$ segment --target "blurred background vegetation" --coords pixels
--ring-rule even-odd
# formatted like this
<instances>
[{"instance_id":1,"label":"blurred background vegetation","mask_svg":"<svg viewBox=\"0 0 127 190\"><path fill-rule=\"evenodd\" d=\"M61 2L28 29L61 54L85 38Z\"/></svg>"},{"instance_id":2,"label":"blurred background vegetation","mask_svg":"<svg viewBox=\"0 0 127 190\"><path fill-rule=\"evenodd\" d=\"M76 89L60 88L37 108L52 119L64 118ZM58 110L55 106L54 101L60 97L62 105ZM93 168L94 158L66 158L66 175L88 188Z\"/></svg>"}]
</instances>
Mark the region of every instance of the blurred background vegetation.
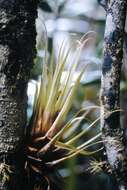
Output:
<instances>
[{"instance_id":1,"label":"blurred background vegetation","mask_svg":"<svg viewBox=\"0 0 127 190\"><path fill-rule=\"evenodd\" d=\"M75 42L79 40L83 35L89 31L93 31L97 34L92 35L92 40L84 46L80 60L79 69L82 69L82 65L88 65L86 74L82 78L80 86L77 95L70 113L68 114L71 116L81 107L83 108L87 106L99 105L100 82L101 76L101 66L103 58L103 42L104 38L105 18L105 13L104 9L100 6L97 0L41 0L38 9L38 18L36 22L37 32L37 56L35 59L35 64L32 70L31 75L31 80L28 86L28 119L31 116L32 110L33 95L35 91L35 85L36 81L41 74L41 70L46 51L46 47L48 43L48 55L49 59L52 49L58 56L58 50L64 40L67 44L67 48L71 47L72 55L75 50ZM59 174L64 178L64 182L63 189L68 190L103 190L116 190L117 188L115 184L114 179L112 179L102 171L101 170L97 173L93 173L88 169L89 167L90 161L96 159L100 161L104 156L101 151L92 157L84 158L83 156L76 158L71 159L58 168ZM126 110L126 98L126 91L127 87L126 76L126 67L124 63L123 76L121 84L121 103ZM85 128L93 121L98 118L100 113L98 108L93 110L89 112L87 119L80 127ZM99 123L93 127L91 131L86 134L88 139L92 136L97 134L100 129ZM126 122L126 117L122 114L122 118L123 126ZM91 149L95 150L99 147L95 146ZM81 141L87 140L82 138Z\"/></svg>"}]
</instances>

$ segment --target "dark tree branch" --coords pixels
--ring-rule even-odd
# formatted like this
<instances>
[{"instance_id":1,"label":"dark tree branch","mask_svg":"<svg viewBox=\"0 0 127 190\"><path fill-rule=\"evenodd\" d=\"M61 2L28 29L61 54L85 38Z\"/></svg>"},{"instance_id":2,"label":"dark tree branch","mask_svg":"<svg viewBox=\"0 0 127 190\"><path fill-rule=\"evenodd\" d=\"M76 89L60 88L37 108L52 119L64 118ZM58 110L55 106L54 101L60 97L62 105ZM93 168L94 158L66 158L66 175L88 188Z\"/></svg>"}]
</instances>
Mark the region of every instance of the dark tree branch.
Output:
<instances>
[{"instance_id":1,"label":"dark tree branch","mask_svg":"<svg viewBox=\"0 0 127 190\"><path fill-rule=\"evenodd\" d=\"M108 4L108 0L98 0L99 4L103 7L104 7L105 11L107 8Z\"/></svg>"},{"instance_id":2,"label":"dark tree branch","mask_svg":"<svg viewBox=\"0 0 127 190\"><path fill-rule=\"evenodd\" d=\"M102 137L106 152L108 163L109 163L113 173L118 181L119 187L120 190L127 190L127 158L125 152L125 148L123 142L123 131L120 125L120 110L113 113L110 113L115 110L119 110L120 106L119 94L120 92L120 86L121 70L123 55L123 49L124 33L126 14L126 10L127 4L126 0L113 0L108 3L107 11L106 24L105 32L104 47L104 60L102 69L102 73L101 96L101 109L102 107L101 117Z\"/></svg>"},{"instance_id":3,"label":"dark tree branch","mask_svg":"<svg viewBox=\"0 0 127 190\"><path fill-rule=\"evenodd\" d=\"M33 64L33 58L35 54L35 40L36 36L35 25L35 19L37 15L37 0L0 0L0 190L16 190L23 189L21 184L22 173L22 166L23 152L21 152L22 143L23 139L23 128L26 123L26 119L27 97L26 93L27 83L29 78L30 70Z\"/></svg>"}]
</instances>

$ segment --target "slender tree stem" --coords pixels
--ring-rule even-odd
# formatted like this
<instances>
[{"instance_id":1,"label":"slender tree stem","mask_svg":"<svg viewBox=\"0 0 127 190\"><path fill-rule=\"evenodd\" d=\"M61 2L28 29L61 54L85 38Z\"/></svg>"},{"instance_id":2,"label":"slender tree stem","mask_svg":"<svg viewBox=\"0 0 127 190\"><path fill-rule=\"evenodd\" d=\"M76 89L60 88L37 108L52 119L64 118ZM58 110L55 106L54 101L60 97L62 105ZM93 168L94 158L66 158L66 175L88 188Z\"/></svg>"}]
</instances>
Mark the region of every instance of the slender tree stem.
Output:
<instances>
[{"instance_id":1,"label":"slender tree stem","mask_svg":"<svg viewBox=\"0 0 127 190\"><path fill-rule=\"evenodd\" d=\"M101 92L101 109L102 107L101 116L102 138L103 138L108 162L110 165L111 169L117 180L119 185L119 190L127 190L127 159L123 142L123 131L120 125L120 111L112 113L110 113L114 110L120 110L120 102L119 98L120 92L120 86L121 70L123 55L123 49L124 33L126 14L127 0L112 0L107 3L107 12L106 23L104 43L104 59L102 69Z\"/></svg>"}]
</instances>

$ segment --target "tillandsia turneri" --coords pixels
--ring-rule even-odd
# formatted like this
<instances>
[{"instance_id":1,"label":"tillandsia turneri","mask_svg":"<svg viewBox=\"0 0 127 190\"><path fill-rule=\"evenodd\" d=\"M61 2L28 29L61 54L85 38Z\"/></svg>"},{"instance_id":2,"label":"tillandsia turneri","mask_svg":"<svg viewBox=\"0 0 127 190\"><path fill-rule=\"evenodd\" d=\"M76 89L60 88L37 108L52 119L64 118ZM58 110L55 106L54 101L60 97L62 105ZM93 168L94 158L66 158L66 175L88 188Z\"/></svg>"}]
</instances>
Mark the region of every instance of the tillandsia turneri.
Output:
<instances>
[{"instance_id":1,"label":"tillandsia turneri","mask_svg":"<svg viewBox=\"0 0 127 190\"><path fill-rule=\"evenodd\" d=\"M27 173L30 178L32 185L32 189L37 190L50 189L52 181L51 177L50 177L56 165L70 158L79 154L87 156L92 154L100 150L92 152L87 149L93 145L96 140L100 137L100 133L95 136L89 140L76 147L74 146L76 141L85 135L85 133L91 129L99 120L99 118L92 122L89 127L73 136L72 137L73 130L70 133L70 128L76 130L81 123L85 118L91 109L96 109L98 106L83 108L76 113L68 122L66 118L71 107L82 76L85 70L85 68L78 72L77 78L73 80L75 72L78 66L80 56L83 46L91 39L92 33L91 31L90 33L85 35L77 44L77 49L73 58L69 50L65 50L65 43L63 43L59 51L58 57L55 61L54 53L53 52L49 62L45 58L41 79L37 86L34 100L33 113L30 121L26 131L26 158L25 169ZM67 134L71 137L66 138Z\"/></svg>"}]
</instances>

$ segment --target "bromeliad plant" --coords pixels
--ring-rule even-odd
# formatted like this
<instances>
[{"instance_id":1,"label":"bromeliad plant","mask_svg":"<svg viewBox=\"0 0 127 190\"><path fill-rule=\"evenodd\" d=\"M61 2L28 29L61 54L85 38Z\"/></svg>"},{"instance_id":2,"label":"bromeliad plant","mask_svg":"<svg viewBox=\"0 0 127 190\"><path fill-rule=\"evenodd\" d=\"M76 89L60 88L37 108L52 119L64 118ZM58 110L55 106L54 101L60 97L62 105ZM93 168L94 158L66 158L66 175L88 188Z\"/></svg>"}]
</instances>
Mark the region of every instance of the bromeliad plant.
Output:
<instances>
[{"instance_id":1,"label":"bromeliad plant","mask_svg":"<svg viewBox=\"0 0 127 190\"><path fill-rule=\"evenodd\" d=\"M67 117L71 107L79 85L82 76L86 68L81 69L83 70L78 73L77 77L74 81L74 74L77 68L82 48L88 40L87 38L88 34L78 42L77 49L73 58L69 59L71 55L70 50L65 51L64 43L60 49L58 57L55 62L55 58L53 52L49 64L46 60L43 65L43 69L40 83L37 85L34 103L33 112L29 125L26 132L26 157L27 157L26 161L25 168L30 179L32 183L32 189L37 190L41 190L46 188L50 189L50 185L52 180L51 175L53 172L56 165L76 155L81 154L85 156L95 153L88 151L88 148L94 144L93 142L101 135L99 134L86 142L80 145L74 146L79 139L96 124L99 119L95 120L89 127L73 136L72 134L78 127L85 118L89 112L89 110L97 107L85 108L80 110L74 117L67 121Z\"/></svg>"}]
</instances>

